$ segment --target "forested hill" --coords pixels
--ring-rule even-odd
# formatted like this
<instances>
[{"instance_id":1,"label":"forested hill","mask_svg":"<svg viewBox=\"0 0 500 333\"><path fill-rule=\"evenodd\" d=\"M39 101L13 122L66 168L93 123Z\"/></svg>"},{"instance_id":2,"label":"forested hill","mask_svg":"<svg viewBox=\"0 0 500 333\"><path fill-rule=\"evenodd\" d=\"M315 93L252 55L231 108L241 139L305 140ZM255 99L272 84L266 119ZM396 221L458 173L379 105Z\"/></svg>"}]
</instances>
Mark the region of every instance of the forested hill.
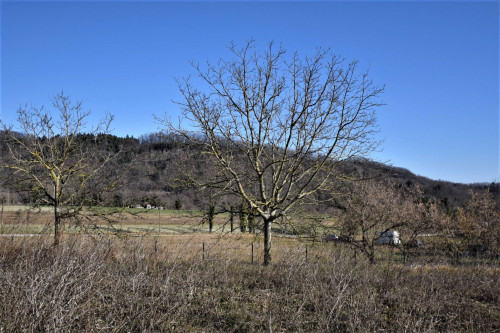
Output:
<instances>
[{"instance_id":1,"label":"forested hill","mask_svg":"<svg viewBox=\"0 0 500 333\"><path fill-rule=\"evenodd\" d=\"M92 142L98 150L120 152L115 160L108 167L122 172L120 187L111 195L102 198L103 204L117 206L148 203L152 205L174 208L176 200L185 209L198 209L204 204L204 195L197 188L184 186L177 181L185 170L190 170L199 178L208 177L213 171L209 163L203 163L203 159L199 148L191 145L183 138L172 135L161 135L157 133L150 133L137 138L131 137L119 137L112 135L91 135L81 134L78 139L82 142ZM446 208L450 210L455 207L462 206L470 197L470 191L483 191L487 189L498 198L499 192L499 183L462 184L439 180L434 180L414 174L406 169L383 164L368 160L356 160L343 163L341 167L344 173L389 179L403 186L411 186L416 183L423 188L425 195L436 198ZM29 203L31 199L29 192L20 192L12 181L11 171L3 169L0 176L0 195L7 196L12 203ZM5 139L0 142L0 158L4 161L10 159ZM193 160L193 154L199 157Z\"/></svg>"}]
</instances>

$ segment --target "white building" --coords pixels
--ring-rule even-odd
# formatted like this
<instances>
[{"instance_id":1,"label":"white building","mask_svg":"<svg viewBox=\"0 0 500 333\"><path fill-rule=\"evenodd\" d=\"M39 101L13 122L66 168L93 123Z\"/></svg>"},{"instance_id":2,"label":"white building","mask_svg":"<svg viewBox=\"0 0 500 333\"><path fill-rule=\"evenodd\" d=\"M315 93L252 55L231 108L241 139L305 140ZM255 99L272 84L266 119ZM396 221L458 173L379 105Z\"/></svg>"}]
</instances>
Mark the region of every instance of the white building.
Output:
<instances>
[{"instance_id":1,"label":"white building","mask_svg":"<svg viewBox=\"0 0 500 333\"><path fill-rule=\"evenodd\" d=\"M376 244L383 245L399 245L401 244L400 235L398 231L393 230L390 230L386 231L380 232L378 239L376 240Z\"/></svg>"}]
</instances>

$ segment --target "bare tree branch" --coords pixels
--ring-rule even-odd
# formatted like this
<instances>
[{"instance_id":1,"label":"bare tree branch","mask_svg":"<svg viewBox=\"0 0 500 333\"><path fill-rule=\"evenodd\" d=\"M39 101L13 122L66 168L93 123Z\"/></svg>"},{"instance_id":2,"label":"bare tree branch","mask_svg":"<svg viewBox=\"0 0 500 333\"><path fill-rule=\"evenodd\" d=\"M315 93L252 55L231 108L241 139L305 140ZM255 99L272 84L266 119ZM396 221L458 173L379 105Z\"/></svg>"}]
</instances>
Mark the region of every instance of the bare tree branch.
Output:
<instances>
[{"instance_id":1,"label":"bare tree branch","mask_svg":"<svg viewBox=\"0 0 500 333\"><path fill-rule=\"evenodd\" d=\"M86 122L90 115L90 111L84 111L81 102L72 102L70 97L61 92L52 99L53 113L43 107L39 108L32 106L19 107L17 111L17 124L22 132L14 132L12 127L0 122L6 134L10 161L3 161L6 167L14 170L15 181L18 185L31 191L35 198L35 205L47 205L53 207L54 213L54 244L58 245L60 234L59 228L63 220L75 217L80 213L85 205L89 205L92 200L92 195L97 196L101 193L111 190L116 184L118 177L110 177L105 180L99 178L104 168L118 154L100 151L88 138L108 133L113 117L109 114L94 127L89 129ZM87 140L80 135L86 134Z\"/></svg>"},{"instance_id":2,"label":"bare tree branch","mask_svg":"<svg viewBox=\"0 0 500 333\"><path fill-rule=\"evenodd\" d=\"M356 61L349 63L329 50L319 49L313 56L302 58L296 53L289 57L283 48L271 42L265 52L259 52L254 41L250 41L241 49L232 44L230 48L234 57L228 60L221 59L215 64L208 63L205 68L194 64L195 77L203 82L195 87L188 78L177 81L184 100L178 103L188 124L184 128L173 124L168 118L158 118L169 132L179 134L201 145L224 176L233 193L242 198L264 220L265 250L265 264L270 263L270 226L273 221L289 214L296 204L329 185L331 179L336 177L335 171L339 162L355 157L365 156L375 149L378 144L373 135L378 130L375 126L375 109L382 104L378 99L384 88L373 85L366 74L358 74Z\"/></svg>"}]
</instances>

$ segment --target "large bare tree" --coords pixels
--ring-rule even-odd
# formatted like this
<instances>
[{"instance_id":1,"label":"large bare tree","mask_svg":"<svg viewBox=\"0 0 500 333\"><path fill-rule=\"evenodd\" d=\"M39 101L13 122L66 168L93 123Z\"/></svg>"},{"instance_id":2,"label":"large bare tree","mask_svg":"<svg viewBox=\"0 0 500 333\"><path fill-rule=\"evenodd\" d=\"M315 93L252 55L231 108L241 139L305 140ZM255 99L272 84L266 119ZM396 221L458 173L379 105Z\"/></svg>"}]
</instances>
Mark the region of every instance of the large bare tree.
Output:
<instances>
[{"instance_id":1,"label":"large bare tree","mask_svg":"<svg viewBox=\"0 0 500 333\"><path fill-rule=\"evenodd\" d=\"M3 166L13 171L13 181L15 185L30 191L36 205L47 205L53 207L54 221L54 245L59 244L61 223L66 219L76 217L82 210L85 204L89 204L101 192L108 190L113 187L115 178L109 177L103 178L101 173L116 153L99 151L95 142L98 136L109 132L112 116L108 115L93 127L86 126L91 112L83 109L81 102L72 102L68 96L61 92L51 99L54 112L43 107L21 106L17 111L17 124L13 126L0 121L5 135L10 156L3 161Z\"/></svg>"},{"instance_id":2,"label":"large bare tree","mask_svg":"<svg viewBox=\"0 0 500 333\"><path fill-rule=\"evenodd\" d=\"M221 186L243 199L263 219L264 245L264 264L268 265L271 260L271 228L273 221L291 213L294 206L326 186L336 174L337 165L346 159L366 155L376 148L377 143L373 136L375 129L375 109L380 105L379 96L384 89L374 85L366 73L358 73L356 61L348 62L328 50L318 49L314 56L300 57L298 53L288 54L283 48L271 43L261 52L252 40L241 48L231 44L232 58L201 66L193 63L195 75L178 81L184 100L179 103L182 110L182 118L187 120L187 125L173 123L168 117L162 119L170 132L179 133L201 144L207 156L219 170L218 179L206 185Z\"/></svg>"}]
</instances>

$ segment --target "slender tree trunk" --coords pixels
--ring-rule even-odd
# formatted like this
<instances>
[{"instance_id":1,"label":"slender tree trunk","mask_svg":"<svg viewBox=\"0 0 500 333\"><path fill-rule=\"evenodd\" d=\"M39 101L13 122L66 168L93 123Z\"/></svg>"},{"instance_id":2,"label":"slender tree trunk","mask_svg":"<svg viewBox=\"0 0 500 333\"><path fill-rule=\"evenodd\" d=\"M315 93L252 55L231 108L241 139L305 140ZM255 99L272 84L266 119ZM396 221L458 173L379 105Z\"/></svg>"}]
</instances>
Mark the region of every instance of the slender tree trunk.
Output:
<instances>
[{"instance_id":1,"label":"slender tree trunk","mask_svg":"<svg viewBox=\"0 0 500 333\"><path fill-rule=\"evenodd\" d=\"M208 217L209 227L209 232L211 233L213 229L213 223L215 212L215 205L210 204L209 207Z\"/></svg>"},{"instance_id":2,"label":"slender tree trunk","mask_svg":"<svg viewBox=\"0 0 500 333\"><path fill-rule=\"evenodd\" d=\"M232 234L234 230L234 213L232 205L230 208L230 228Z\"/></svg>"},{"instance_id":3,"label":"slender tree trunk","mask_svg":"<svg viewBox=\"0 0 500 333\"><path fill-rule=\"evenodd\" d=\"M368 256L370 264L373 264L371 265L375 264L375 254L374 252L370 252Z\"/></svg>"},{"instance_id":4,"label":"slender tree trunk","mask_svg":"<svg viewBox=\"0 0 500 333\"><path fill-rule=\"evenodd\" d=\"M239 218L239 224L240 230L243 234L246 230L247 224L247 215L244 209L243 205L240 205Z\"/></svg>"},{"instance_id":5,"label":"slender tree trunk","mask_svg":"<svg viewBox=\"0 0 500 333\"><path fill-rule=\"evenodd\" d=\"M254 219L254 215L250 212L249 214L248 212L248 217L247 219L248 223L248 227L249 233L255 233Z\"/></svg>"},{"instance_id":6,"label":"slender tree trunk","mask_svg":"<svg viewBox=\"0 0 500 333\"><path fill-rule=\"evenodd\" d=\"M59 244L60 234L59 225L60 225L59 204L59 197L58 197L60 182L59 184L59 179L57 179L54 184L54 194L53 198L54 218L54 241L53 246L57 246Z\"/></svg>"},{"instance_id":7,"label":"slender tree trunk","mask_svg":"<svg viewBox=\"0 0 500 333\"><path fill-rule=\"evenodd\" d=\"M58 210L58 205L54 205L54 241L53 245L56 246L59 244L60 234L59 226L60 224L60 216Z\"/></svg>"},{"instance_id":8,"label":"slender tree trunk","mask_svg":"<svg viewBox=\"0 0 500 333\"><path fill-rule=\"evenodd\" d=\"M1 217L1 230L3 233L4 219L4 210L5 198L3 197L0 199L2 200Z\"/></svg>"},{"instance_id":9,"label":"slender tree trunk","mask_svg":"<svg viewBox=\"0 0 500 333\"><path fill-rule=\"evenodd\" d=\"M268 266L270 264L271 260L271 244L272 246L271 239L271 226L272 222L268 219L264 219L264 266Z\"/></svg>"}]
</instances>

